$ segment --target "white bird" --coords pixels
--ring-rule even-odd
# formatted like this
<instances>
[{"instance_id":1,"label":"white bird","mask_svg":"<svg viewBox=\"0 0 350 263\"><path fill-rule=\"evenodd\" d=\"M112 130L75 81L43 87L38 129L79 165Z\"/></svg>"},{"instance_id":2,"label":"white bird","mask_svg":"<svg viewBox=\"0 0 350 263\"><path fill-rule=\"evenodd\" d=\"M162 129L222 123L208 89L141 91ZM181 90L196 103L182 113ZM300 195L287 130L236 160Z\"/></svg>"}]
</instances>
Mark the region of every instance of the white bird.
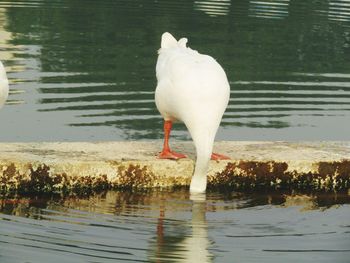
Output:
<instances>
[{"instance_id":1,"label":"white bird","mask_svg":"<svg viewBox=\"0 0 350 263\"><path fill-rule=\"evenodd\" d=\"M3 106L8 96L9 90L8 80L7 78L5 69L1 61L0 62L0 108Z\"/></svg>"},{"instance_id":2,"label":"white bird","mask_svg":"<svg viewBox=\"0 0 350 263\"><path fill-rule=\"evenodd\" d=\"M210 159L229 159L229 157L223 155L212 153L215 136L228 103L230 95L230 87L225 73L222 67L210 56L198 53L196 50L186 47L187 39L182 37L178 42L170 33L166 32L162 36L160 48L156 67L157 85L155 93L155 99L156 105L164 120L164 144L162 152L158 156L159 158L174 159L185 158L185 155L171 151L168 142L173 121L183 121L190 133L195 145L196 151L196 164L190 187L190 192L205 192L207 183L207 172Z\"/></svg>"}]
</instances>

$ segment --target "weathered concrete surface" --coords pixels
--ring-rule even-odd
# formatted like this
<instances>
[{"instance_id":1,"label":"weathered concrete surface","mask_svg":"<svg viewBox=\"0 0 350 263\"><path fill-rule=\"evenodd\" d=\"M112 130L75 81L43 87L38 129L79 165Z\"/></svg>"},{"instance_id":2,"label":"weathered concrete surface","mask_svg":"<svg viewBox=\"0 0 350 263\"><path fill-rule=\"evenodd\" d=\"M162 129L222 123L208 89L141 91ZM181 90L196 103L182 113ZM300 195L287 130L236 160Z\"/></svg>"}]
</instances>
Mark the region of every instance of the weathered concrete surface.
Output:
<instances>
[{"instance_id":1,"label":"weathered concrete surface","mask_svg":"<svg viewBox=\"0 0 350 263\"><path fill-rule=\"evenodd\" d=\"M187 154L189 158L176 161L156 159L156 156L162 145L161 141L150 142L52 143L0 143L0 192L17 191L41 191L82 190L115 187L138 188L183 186L189 185L194 166L194 148L192 142L172 142L174 150ZM217 142L214 147L214 151L230 156L232 160L218 161L211 161L208 174L209 186L217 186L230 187L235 189L274 188L293 188L335 190L342 189L349 189L350 173L350 142L299 142Z\"/></svg>"}]
</instances>

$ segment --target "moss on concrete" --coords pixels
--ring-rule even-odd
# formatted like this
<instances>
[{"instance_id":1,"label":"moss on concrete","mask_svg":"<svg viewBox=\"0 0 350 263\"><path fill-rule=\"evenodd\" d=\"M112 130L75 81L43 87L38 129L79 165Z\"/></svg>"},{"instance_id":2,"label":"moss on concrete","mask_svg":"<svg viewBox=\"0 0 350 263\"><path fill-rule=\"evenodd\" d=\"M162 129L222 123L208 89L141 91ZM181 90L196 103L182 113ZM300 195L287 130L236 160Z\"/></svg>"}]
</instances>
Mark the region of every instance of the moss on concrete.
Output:
<instances>
[{"instance_id":1,"label":"moss on concrete","mask_svg":"<svg viewBox=\"0 0 350 263\"><path fill-rule=\"evenodd\" d=\"M240 161L236 163L228 163L224 170L208 177L208 187L222 187L240 190L263 189L275 189L316 190L316 191L345 190L350 188L350 160L344 160L337 162L320 162L318 165L318 172L299 172L295 170L289 171L287 162L279 162L271 161L267 162L247 161Z\"/></svg>"},{"instance_id":2,"label":"moss on concrete","mask_svg":"<svg viewBox=\"0 0 350 263\"><path fill-rule=\"evenodd\" d=\"M50 167L44 164L40 165L35 169L33 168L31 164L28 164L28 169L26 173L21 173L12 162L9 166L2 166L2 175L0 172L0 194L17 192L20 193L41 193L64 192L70 191L78 193L85 193L98 190L109 189L111 184L107 179L107 175L91 176L70 176L65 173L60 174L51 172Z\"/></svg>"},{"instance_id":3,"label":"moss on concrete","mask_svg":"<svg viewBox=\"0 0 350 263\"><path fill-rule=\"evenodd\" d=\"M156 158L157 152L162 146L161 141L154 142L115 142L93 143L0 143L0 193L39 193L72 192L82 194L105 189L136 189L169 188L188 187L193 173L195 155L193 145L189 142L176 142L175 150L181 151L188 154L189 158L176 161L166 160L160 160ZM350 190L350 142L315 142L309 143L265 142L222 142L215 145L215 151L230 156L232 160L214 161L210 163L208 174L208 187L221 187L238 190L257 190L290 189L326 191Z\"/></svg>"},{"instance_id":4,"label":"moss on concrete","mask_svg":"<svg viewBox=\"0 0 350 263\"><path fill-rule=\"evenodd\" d=\"M8 166L2 166L2 175L0 172L0 193L36 193L69 192L83 194L106 189L130 189L169 188L188 186L191 178L162 177L156 175L146 166L141 166L137 164L130 164L126 166L122 164L117 167L116 176L113 180L109 180L107 175L83 176L71 176L65 173L56 173L52 172L49 166L44 164L38 166L34 169L29 163L27 173L21 173L13 163ZM208 188L222 187L227 189L240 190L281 190L290 189L301 190L334 191L345 190L350 188L350 161L345 160L341 162L323 162L319 164L318 172L314 173L300 173L288 170L288 164L284 162L263 162L249 161L229 162L223 170L213 175L208 175Z\"/></svg>"}]
</instances>

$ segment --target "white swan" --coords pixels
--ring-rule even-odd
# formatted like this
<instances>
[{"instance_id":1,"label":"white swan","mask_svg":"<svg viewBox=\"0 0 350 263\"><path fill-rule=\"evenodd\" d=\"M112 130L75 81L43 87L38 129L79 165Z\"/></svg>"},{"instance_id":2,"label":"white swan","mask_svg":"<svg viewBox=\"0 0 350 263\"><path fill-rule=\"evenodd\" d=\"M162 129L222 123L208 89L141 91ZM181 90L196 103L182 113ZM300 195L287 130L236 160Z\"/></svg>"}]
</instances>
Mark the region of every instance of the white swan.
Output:
<instances>
[{"instance_id":1,"label":"white swan","mask_svg":"<svg viewBox=\"0 0 350 263\"><path fill-rule=\"evenodd\" d=\"M191 135L195 145L197 157L194 174L191 181L190 192L205 192L207 183L207 172L210 158L215 159L228 159L228 157L217 154L212 154L213 145L216 133L221 121L224 112L228 104L230 93L230 87L225 73L221 66L210 56L201 54L196 51L186 47L187 39L182 37L178 42L170 33L166 32L162 36L158 59L156 67L156 74L158 83L155 93L155 99L156 105L164 120L164 130L165 138L163 151L159 154L159 158L177 159L186 157L185 155L173 152L170 150L168 142L173 121L180 121L184 122Z\"/></svg>"},{"instance_id":2,"label":"white swan","mask_svg":"<svg viewBox=\"0 0 350 263\"><path fill-rule=\"evenodd\" d=\"M8 96L9 89L8 80L7 78L5 69L1 61L0 62L0 108L3 106Z\"/></svg>"}]
</instances>

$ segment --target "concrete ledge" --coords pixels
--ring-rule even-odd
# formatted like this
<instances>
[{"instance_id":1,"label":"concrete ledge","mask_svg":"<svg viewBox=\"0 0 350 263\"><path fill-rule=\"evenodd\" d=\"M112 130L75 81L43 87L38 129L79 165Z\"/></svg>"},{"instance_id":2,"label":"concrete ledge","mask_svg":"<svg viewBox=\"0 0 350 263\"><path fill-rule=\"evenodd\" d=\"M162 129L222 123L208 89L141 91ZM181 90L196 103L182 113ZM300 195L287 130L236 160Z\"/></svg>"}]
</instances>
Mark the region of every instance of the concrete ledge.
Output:
<instances>
[{"instance_id":1,"label":"concrete ledge","mask_svg":"<svg viewBox=\"0 0 350 263\"><path fill-rule=\"evenodd\" d=\"M193 144L189 142L172 142L174 150L188 154L189 158L176 161L156 159L156 156L162 145L161 141L149 142L112 142L88 143L0 143L0 192L14 192L90 191L98 189L115 188L140 188L188 186L193 172L195 155ZM296 189L319 190L350 190L350 142L217 142L213 150L229 156L233 159L226 161L211 161L208 177L209 187L226 187L238 190L253 189Z\"/></svg>"}]
</instances>

